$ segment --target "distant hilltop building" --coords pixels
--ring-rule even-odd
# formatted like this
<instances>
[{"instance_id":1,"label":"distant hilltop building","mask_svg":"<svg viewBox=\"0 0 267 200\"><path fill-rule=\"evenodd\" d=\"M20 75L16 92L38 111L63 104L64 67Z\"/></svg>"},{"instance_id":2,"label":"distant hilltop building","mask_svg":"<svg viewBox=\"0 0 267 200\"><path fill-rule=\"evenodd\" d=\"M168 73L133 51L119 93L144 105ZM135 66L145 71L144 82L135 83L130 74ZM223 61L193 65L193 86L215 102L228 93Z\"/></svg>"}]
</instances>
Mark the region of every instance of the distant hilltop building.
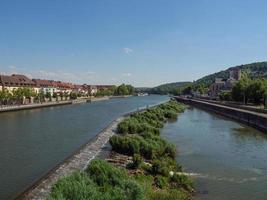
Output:
<instances>
[{"instance_id":1,"label":"distant hilltop building","mask_svg":"<svg viewBox=\"0 0 267 200\"><path fill-rule=\"evenodd\" d=\"M241 79L241 69L236 67L234 68L230 68L230 74L229 79L236 80L237 80L237 81Z\"/></svg>"},{"instance_id":2,"label":"distant hilltop building","mask_svg":"<svg viewBox=\"0 0 267 200\"><path fill-rule=\"evenodd\" d=\"M218 96L220 92L226 91L230 91L235 83L237 81L241 80L241 69L236 67L234 68L230 68L229 74L229 78L228 79L220 78L215 78L215 81L211 84L210 89L209 96L213 97L217 97Z\"/></svg>"}]
</instances>

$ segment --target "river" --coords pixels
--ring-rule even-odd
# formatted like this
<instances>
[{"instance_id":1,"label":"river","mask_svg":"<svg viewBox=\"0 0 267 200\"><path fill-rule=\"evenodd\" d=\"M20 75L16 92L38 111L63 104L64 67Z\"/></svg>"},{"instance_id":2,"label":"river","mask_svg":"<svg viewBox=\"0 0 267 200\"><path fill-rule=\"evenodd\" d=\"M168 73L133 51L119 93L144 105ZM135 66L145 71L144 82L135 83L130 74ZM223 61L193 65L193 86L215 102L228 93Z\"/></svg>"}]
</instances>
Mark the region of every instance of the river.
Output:
<instances>
[{"instance_id":1,"label":"river","mask_svg":"<svg viewBox=\"0 0 267 200\"><path fill-rule=\"evenodd\" d=\"M183 165L186 172L194 173L192 177L195 183L196 193L194 199L199 200L262 200L267 199L267 136L261 132L223 117L195 108L189 108L184 113L179 115L178 121L167 124L162 131L162 135L167 139L174 143L178 148L178 152L177 161Z\"/></svg>"},{"instance_id":2,"label":"river","mask_svg":"<svg viewBox=\"0 0 267 200\"><path fill-rule=\"evenodd\" d=\"M160 103L169 99L167 96L163 96L151 95L152 96L122 98L90 103L28 110L4 113L0 113L0 199L4 200L13 198L30 184L39 178L60 162L87 141L91 139L112 121L122 115L129 112L137 110L139 108Z\"/></svg>"}]
</instances>

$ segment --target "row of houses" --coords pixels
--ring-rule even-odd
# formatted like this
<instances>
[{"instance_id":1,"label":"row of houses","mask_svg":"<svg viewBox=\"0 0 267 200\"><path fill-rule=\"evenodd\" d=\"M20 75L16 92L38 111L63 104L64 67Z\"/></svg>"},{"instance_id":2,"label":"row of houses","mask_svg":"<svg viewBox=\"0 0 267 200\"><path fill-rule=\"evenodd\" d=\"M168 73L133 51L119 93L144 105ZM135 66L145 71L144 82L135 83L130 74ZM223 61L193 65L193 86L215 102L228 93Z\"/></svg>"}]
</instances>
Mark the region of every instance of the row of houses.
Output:
<instances>
[{"instance_id":1,"label":"row of houses","mask_svg":"<svg viewBox=\"0 0 267 200\"><path fill-rule=\"evenodd\" d=\"M65 93L69 94L71 93L75 93L83 95L94 95L96 94L98 90L105 89L107 89L114 86L112 85L90 85L86 84L80 85L75 84L66 82L50 80L40 79L31 79L24 75L18 74L13 74L9 76L5 75L0 75L0 91L4 89L7 90L12 93L13 90L23 87L27 87L31 88L37 93L41 93L41 92L45 94L50 93L51 95L60 93Z\"/></svg>"}]
</instances>

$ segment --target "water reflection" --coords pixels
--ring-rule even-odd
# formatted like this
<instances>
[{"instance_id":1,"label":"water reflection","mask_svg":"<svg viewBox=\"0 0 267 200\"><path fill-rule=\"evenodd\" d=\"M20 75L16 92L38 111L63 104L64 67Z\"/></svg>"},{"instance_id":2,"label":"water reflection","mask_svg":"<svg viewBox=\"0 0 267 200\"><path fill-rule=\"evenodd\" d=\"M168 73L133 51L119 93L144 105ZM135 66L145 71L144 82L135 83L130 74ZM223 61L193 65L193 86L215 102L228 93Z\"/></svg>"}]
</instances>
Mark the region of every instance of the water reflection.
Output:
<instances>
[{"instance_id":1,"label":"water reflection","mask_svg":"<svg viewBox=\"0 0 267 200\"><path fill-rule=\"evenodd\" d=\"M249 127L245 127L243 124L243 126L235 128L233 128L233 136L237 136L235 137L246 140L257 140L261 141L263 140L267 140L267 135L261 132L256 130Z\"/></svg>"}]
</instances>

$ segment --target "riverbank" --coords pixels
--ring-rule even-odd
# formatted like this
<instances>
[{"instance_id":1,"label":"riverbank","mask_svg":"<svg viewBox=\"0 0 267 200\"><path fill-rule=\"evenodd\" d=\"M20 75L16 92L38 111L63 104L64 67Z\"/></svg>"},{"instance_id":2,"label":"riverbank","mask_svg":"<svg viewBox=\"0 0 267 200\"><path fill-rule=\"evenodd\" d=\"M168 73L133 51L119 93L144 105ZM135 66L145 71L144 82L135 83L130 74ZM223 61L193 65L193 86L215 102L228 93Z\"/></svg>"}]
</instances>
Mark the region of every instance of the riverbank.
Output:
<instances>
[{"instance_id":1,"label":"riverbank","mask_svg":"<svg viewBox=\"0 0 267 200\"><path fill-rule=\"evenodd\" d=\"M72 101L60 101L58 102L50 102L40 103L24 105L18 105L10 106L0 107L0 113L3 112L7 112L23 110L32 109L40 108L45 107L59 106L72 104Z\"/></svg>"},{"instance_id":2,"label":"riverbank","mask_svg":"<svg viewBox=\"0 0 267 200\"><path fill-rule=\"evenodd\" d=\"M204 101L192 99L177 97L175 97L176 100L180 102L198 107L206 110L211 111L226 117L236 120L240 122L258 129L266 133L267 133L267 114L258 112L245 110L243 109L230 107L225 105L221 105Z\"/></svg>"},{"instance_id":3,"label":"riverbank","mask_svg":"<svg viewBox=\"0 0 267 200\"><path fill-rule=\"evenodd\" d=\"M50 192L52 185L57 182L60 178L70 174L75 171L79 170L83 170L87 167L91 160L95 158L101 151L104 146L108 141L110 137L114 134L117 126L123 119L123 116L114 121L98 134L95 138L84 145L79 149L62 162L52 169L45 175L22 193L18 195L15 199L32 200L38 199L39 200L46 199Z\"/></svg>"},{"instance_id":4,"label":"riverbank","mask_svg":"<svg viewBox=\"0 0 267 200\"><path fill-rule=\"evenodd\" d=\"M16 105L4 106L0 107L0 113L3 112L8 112L24 110L41 108L58 106L67 105L84 103L91 102L95 102L109 100L115 98L126 98L131 96L129 95L125 96L121 96L103 97L83 98L74 100L58 101L46 102L42 103L38 103L22 105Z\"/></svg>"}]
</instances>

